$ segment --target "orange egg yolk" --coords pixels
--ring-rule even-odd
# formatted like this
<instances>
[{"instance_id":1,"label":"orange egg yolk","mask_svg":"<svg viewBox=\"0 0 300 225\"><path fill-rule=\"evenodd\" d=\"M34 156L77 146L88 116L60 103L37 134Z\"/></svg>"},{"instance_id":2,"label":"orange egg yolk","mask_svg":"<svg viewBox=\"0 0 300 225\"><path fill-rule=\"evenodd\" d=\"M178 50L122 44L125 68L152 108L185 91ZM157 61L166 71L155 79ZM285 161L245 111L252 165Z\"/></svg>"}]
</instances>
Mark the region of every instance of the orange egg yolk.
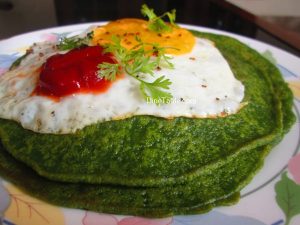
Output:
<instances>
[{"instance_id":1,"label":"orange egg yolk","mask_svg":"<svg viewBox=\"0 0 300 225\"><path fill-rule=\"evenodd\" d=\"M121 38L121 45L129 49L130 49L137 45L136 36L138 35L144 43L159 44L160 47L166 47L166 54L179 55L191 52L195 44L195 37L186 29L173 26L171 32L165 32L159 33L152 31L148 30L148 22L144 20L138 19L121 19L109 23L103 26L97 27L94 31L94 35L92 41L94 45L103 45L111 42L112 35L114 35ZM151 46L148 47L151 48Z\"/></svg>"}]
</instances>

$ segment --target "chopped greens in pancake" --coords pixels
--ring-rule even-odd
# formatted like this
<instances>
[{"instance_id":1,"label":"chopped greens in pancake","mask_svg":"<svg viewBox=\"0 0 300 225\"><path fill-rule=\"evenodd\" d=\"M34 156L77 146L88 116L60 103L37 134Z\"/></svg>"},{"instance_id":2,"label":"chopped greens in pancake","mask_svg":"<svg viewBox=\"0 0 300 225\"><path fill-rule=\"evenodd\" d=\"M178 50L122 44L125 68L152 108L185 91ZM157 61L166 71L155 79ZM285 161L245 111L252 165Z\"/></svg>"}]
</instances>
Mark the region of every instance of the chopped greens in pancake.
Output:
<instances>
[{"instance_id":1,"label":"chopped greens in pancake","mask_svg":"<svg viewBox=\"0 0 300 225\"><path fill-rule=\"evenodd\" d=\"M19 125L15 123L2 123L0 130L3 144L9 153L35 170L41 175L53 180L72 182L100 183L133 186L159 186L167 184L181 183L199 176L205 168L213 168L220 159L233 157L241 151L265 145L275 140L280 136L282 129L282 119L281 102L276 94L268 73L252 62L262 57L258 55L248 55L246 49L239 53L240 57L236 57L242 45L235 42L234 47L230 39L220 38L222 44L219 48L230 63L235 76L245 85L245 105L238 113L220 118L195 119L179 117L170 120L151 116L136 116L126 119L103 122L88 126L74 134L62 135L41 134L24 129L18 129ZM270 65L266 59L261 67ZM73 166L68 166L71 161Z\"/></svg>"},{"instance_id":2,"label":"chopped greens in pancake","mask_svg":"<svg viewBox=\"0 0 300 225\"><path fill-rule=\"evenodd\" d=\"M228 61L237 78L245 84L246 92L244 101L248 103L239 113L222 118L204 119L193 119L179 118L168 120L145 116L138 116L124 120L105 122L90 126L72 135L51 135L37 134L24 129L15 122L0 119L0 134L3 145L0 149L0 174L32 195L59 205L111 213L139 215L153 217L159 217L176 214L188 214L207 211L216 206L232 204L238 200L240 190L247 184L262 165L264 157L273 146L279 142L294 122L295 118L292 112L292 95L277 69L259 54L245 45L230 37L194 32L196 36L204 37L213 41Z\"/></svg>"},{"instance_id":3,"label":"chopped greens in pancake","mask_svg":"<svg viewBox=\"0 0 300 225\"><path fill-rule=\"evenodd\" d=\"M268 152L268 146L255 149L242 153L239 157L232 160L219 167L213 174L210 170L205 171L202 175L187 183L174 186L152 187L132 187L98 184L68 183L56 182L37 175L33 170L11 157L2 147L0 150L0 165L1 175L21 187L32 195L58 205L74 208L79 208L108 213L125 214L153 217L161 217L176 214L183 214L202 213L208 211L215 206L232 204L238 201L239 195L238 191L253 177L254 173L262 164L263 156Z\"/></svg>"}]
</instances>

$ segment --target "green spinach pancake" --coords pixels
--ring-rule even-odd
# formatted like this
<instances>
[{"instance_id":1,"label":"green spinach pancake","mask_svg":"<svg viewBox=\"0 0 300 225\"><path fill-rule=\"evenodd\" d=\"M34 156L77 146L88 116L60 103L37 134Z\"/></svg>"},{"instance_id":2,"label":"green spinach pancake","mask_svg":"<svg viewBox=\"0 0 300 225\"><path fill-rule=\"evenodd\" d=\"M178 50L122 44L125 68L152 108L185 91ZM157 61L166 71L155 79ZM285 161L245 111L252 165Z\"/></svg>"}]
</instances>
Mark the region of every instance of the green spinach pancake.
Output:
<instances>
[{"instance_id":1,"label":"green spinach pancake","mask_svg":"<svg viewBox=\"0 0 300 225\"><path fill-rule=\"evenodd\" d=\"M254 50L233 38L225 36L191 31L194 36L211 40L229 64L234 76L246 87L242 106L237 112L228 115L203 118L190 118L184 117L164 118L151 115L136 115L120 119L100 122L86 126L73 133L61 134L38 133L24 128L14 120L0 119L0 175L33 196L61 206L91 210L108 213L137 215L151 217L161 217L177 214L188 214L205 212L216 206L232 204L238 202L240 190L249 183L257 171L261 168L265 157L273 146L277 144L289 130L295 119L292 109L292 94L277 68Z\"/></svg>"}]
</instances>

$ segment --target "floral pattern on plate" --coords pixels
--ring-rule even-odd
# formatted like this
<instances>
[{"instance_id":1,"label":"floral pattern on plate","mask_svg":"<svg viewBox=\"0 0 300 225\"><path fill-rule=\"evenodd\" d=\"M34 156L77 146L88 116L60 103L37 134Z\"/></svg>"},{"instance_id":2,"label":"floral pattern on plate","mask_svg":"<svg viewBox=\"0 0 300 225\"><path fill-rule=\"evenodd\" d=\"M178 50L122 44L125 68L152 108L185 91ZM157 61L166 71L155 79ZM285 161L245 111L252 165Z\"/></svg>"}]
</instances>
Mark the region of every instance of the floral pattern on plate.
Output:
<instances>
[{"instance_id":1,"label":"floral pattern on plate","mask_svg":"<svg viewBox=\"0 0 300 225\"><path fill-rule=\"evenodd\" d=\"M276 195L276 199L277 203L284 213L285 215L285 225L291 224L290 223L294 216L299 215L300 215L300 154L299 154L295 156L289 161L288 168L288 170L294 179L289 178L288 176L288 172L286 172L282 173L280 181L276 183L275 187Z\"/></svg>"},{"instance_id":2,"label":"floral pattern on plate","mask_svg":"<svg viewBox=\"0 0 300 225\"><path fill-rule=\"evenodd\" d=\"M83 210L67 209L51 205L29 196L21 191L10 183L0 180L0 225L42 225L46 224L65 225L203 225L241 225L300 225L300 153L293 156L282 170L262 185L243 196L240 202L234 206L217 208L210 212L205 214L185 216L179 216L157 219L153 219L131 216L123 216L97 213ZM273 49L268 49L262 54L268 59L277 66L284 76L293 91L296 98L295 107L299 107L300 91L300 71L293 72L281 62L277 62L276 58L273 54ZM22 51L6 54L0 53L0 75L3 74L16 59L23 54L26 47L22 47ZM52 33L38 32L38 40L54 42L73 33L71 32L61 32L54 29ZM269 215L261 210L260 212L250 209L259 208L260 204L265 204L269 206L266 210L270 211ZM294 148L289 152L295 152L299 151L299 143L294 151ZM266 162L269 167L273 162ZM77 26L71 29L78 31ZM203 28L193 27L201 31ZM269 193L268 197L264 197L265 193ZM255 47L256 41L251 44ZM215 32L212 29L207 31ZM299 139L298 135L294 136Z\"/></svg>"}]
</instances>

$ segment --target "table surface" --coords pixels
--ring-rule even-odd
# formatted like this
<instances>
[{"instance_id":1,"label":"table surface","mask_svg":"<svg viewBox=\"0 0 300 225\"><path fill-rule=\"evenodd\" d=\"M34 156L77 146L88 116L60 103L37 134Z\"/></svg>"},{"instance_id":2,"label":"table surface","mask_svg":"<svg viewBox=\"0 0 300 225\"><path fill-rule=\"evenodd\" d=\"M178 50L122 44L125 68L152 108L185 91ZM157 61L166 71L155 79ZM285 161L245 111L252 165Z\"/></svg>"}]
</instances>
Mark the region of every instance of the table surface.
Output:
<instances>
[{"instance_id":1,"label":"table surface","mask_svg":"<svg viewBox=\"0 0 300 225\"><path fill-rule=\"evenodd\" d=\"M249 12L255 15L268 16L288 16L299 17L300 15L300 1L298 0L283 0L285 1L279 0L225 0L228 2L239 7L240 8Z\"/></svg>"},{"instance_id":2,"label":"table surface","mask_svg":"<svg viewBox=\"0 0 300 225\"><path fill-rule=\"evenodd\" d=\"M239 0L223 0L221 1L212 1L229 10L243 18L248 20L254 24L259 28L267 32L276 38L294 48L300 52L300 0L286 0L284 3L280 0L255 0L251 1Z\"/></svg>"}]
</instances>

